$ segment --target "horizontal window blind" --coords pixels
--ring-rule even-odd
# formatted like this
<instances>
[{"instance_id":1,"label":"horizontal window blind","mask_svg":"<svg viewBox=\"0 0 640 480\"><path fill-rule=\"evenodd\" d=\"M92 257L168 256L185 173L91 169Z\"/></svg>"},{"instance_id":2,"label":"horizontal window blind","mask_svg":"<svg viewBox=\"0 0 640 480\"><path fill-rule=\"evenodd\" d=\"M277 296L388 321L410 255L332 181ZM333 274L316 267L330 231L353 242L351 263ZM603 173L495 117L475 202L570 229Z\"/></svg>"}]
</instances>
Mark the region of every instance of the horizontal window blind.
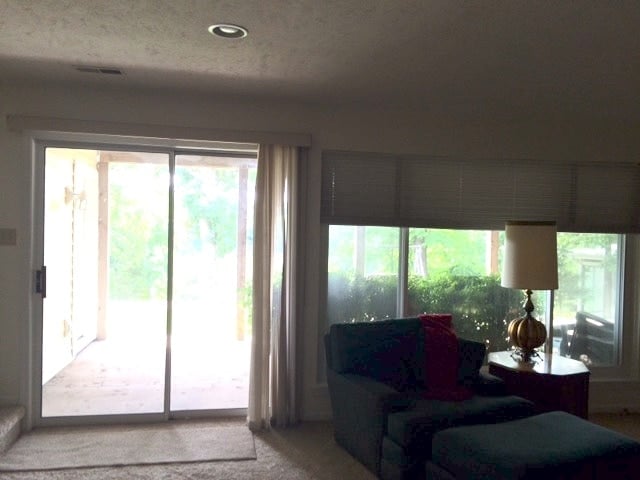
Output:
<instances>
[{"instance_id":1,"label":"horizontal window blind","mask_svg":"<svg viewBox=\"0 0 640 480\"><path fill-rule=\"evenodd\" d=\"M397 156L355 152L324 151L322 156L321 219L324 223L335 224L502 230L506 221L556 221L560 231L582 232L640 233L640 166L629 163L566 163L513 159L465 159L434 157Z\"/></svg>"}]
</instances>

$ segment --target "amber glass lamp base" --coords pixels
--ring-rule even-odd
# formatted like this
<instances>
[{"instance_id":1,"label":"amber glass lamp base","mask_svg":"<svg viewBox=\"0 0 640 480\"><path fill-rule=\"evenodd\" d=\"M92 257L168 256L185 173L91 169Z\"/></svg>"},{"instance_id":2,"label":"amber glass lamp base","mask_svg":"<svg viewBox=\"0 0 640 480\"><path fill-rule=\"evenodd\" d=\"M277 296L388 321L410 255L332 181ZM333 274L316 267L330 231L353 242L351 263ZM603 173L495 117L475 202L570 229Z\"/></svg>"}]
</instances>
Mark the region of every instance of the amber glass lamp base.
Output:
<instances>
[{"instance_id":1,"label":"amber glass lamp base","mask_svg":"<svg viewBox=\"0 0 640 480\"><path fill-rule=\"evenodd\" d=\"M531 313L534 309L531 299L531 290L526 291L527 298L524 307L526 312L525 316L511 321L508 327L508 333L510 341L515 347L514 357L520 361L529 362L537 353L536 349L544 344L547 334L545 325L533 317Z\"/></svg>"}]
</instances>

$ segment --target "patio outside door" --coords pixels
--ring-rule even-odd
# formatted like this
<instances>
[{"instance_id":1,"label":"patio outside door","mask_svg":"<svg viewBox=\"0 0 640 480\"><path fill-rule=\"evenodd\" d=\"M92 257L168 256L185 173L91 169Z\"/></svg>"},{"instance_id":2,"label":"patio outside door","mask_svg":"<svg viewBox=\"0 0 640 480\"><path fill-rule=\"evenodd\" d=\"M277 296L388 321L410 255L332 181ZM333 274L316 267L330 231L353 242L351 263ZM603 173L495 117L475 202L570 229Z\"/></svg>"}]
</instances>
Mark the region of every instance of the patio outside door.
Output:
<instances>
[{"instance_id":1,"label":"patio outside door","mask_svg":"<svg viewBox=\"0 0 640 480\"><path fill-rule=\"evenodd\" d=\"M72 417L94 420L102 416L140 415L152 418L168 418L174 412L247 408L249 349L247 303L250 299L249 223L256 155L209 156L137 151L50 147L44 148L43 264L46 268L46 296L42 301L42 372L41 419Z\"/></svg>"},{"instance_id":2,"label":"patio outside door","mask_svg":"<svg viewBox=\"0 0 640 480\"><path fill-rule=\"evenodd\" d=\"M175 199L174 220L171 361L171 411L247 408L248 401L250 345L249 316L251 301L252 233L250 227L253 217L253 197L255 181L255 157L238 156L177 154L174 179Z\"/></svg>"}]
</instances>

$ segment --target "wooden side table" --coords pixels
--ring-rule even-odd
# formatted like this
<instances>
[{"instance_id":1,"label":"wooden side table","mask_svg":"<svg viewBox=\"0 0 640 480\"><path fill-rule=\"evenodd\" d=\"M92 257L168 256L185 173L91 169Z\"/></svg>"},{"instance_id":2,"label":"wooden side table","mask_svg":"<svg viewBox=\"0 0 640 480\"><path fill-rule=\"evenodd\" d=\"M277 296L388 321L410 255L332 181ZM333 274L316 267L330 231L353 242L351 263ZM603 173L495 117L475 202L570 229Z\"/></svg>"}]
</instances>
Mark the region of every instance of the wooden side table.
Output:
<instances>
[{"instance_id":1,"label":"wooden side table","mask_svg":"<svg viewBox=\"0 0 640 480\"><path fill-rule=\"evenodd\" d=\"M503 379L509 394L521 396L535 403L537 412L541 413L556 410L560 410L588 419L589 370L582 362L556 355L542 354L532 363L523 363L513 359L509 350L502 352L493 352L488 354L489 373Z\"/></svg>"}]
</instances>

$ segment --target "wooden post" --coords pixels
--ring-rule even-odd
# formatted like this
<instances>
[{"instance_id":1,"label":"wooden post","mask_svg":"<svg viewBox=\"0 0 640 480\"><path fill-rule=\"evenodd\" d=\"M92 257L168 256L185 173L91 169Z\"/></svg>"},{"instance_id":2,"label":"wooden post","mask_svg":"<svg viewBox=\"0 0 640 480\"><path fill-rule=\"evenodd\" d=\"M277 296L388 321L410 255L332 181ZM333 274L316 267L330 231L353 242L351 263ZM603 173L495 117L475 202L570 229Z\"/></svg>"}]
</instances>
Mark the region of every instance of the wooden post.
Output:
<instances>
[{"instance_id":1,"label":"wooden post","mask_svg":"<svg viewBox=\"0 0 640 480\"><path fill-rule=\"evenodd\" d=\"M245 337L245 309L243 304L246 284L246 265L247 247L246 243L247 231L247 201L248 179L248 169L245 165L238 168L238 204L237 237L237 289L236 310L237 314L236 323L236 338L243 341Z\"/></svg>"},{"instance_id":2,"label":"wooden post","mask_svg":"<svg viewBox=\"0 0 640 480\"><path fill-rule=\"evenodd\" d=\"M365 272L365 245L366 241L365 234L365 226L356 226L356 242L355 263L356 271L357 275L364 276Z\"/></svg>"},{"instance_id":3,"label":"wooden post","mask_svg":"<svg viewBox=\"0 0 640 480\"><path fill-rule=\"evenodd\" d=\"M97 163L98 177L98 277L98 313L97 340L104 340L108 337L107 320L108 290L108 252L109 244L108 240L109 230L109 167L108 158L103 158L109 155L101 152Z\"/></svg>"},{"instance_id":4,"label":"wooden post","mask_svg":"<svg viewBox=\"0 0 640 480\"><path fill-rule=\"evenodd\" d=\"M490 234L489 259L488 265L490 274L499 274L499 263L498 259L499 249L499 231L491 231Z\"/></svg>"}]
</instances>

